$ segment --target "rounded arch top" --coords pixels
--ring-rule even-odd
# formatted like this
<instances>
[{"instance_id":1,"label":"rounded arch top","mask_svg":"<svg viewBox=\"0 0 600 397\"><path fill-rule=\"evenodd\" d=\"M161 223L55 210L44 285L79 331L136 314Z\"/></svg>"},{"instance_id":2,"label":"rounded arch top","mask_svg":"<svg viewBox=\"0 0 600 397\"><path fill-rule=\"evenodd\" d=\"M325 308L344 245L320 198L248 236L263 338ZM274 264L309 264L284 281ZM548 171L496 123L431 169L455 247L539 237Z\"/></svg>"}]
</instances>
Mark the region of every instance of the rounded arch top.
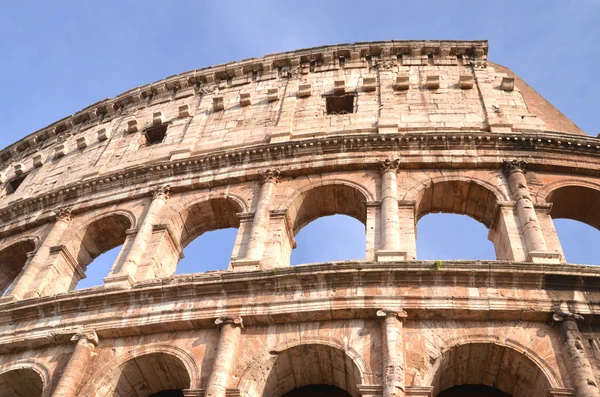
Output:
<instances>
[{"instance_id":1,"label":"rounded arch top","mask_svg":"<svg viewBox=\"0 0 600 397\"><path fill-rule=\"evenodd\" d=\"M103 366L99 368L90 376L89 380L81 389L81 395L103 397L107 395L105 393L113 391L121 378L121 373L129 363L133 363L138 359L152 359L158 363L159 358L167 364L165 368L168 368L174 371L185 369L185 373L173 373L169 374L169 378L182 388L196 389L200 387L200 371L198 365L192 356L183 349L175 346L162 344L155 344L134 349L118 356L109 361ZM144 374L147 376L152 376L152 374ZM155 390L151 392L157 392L161 390Z\"/></svg>"},{"instance_id":2,"label":"rounded arch top","mask_svg":"<svg viewBox=\"0 0 600 397\"><path fill-rule=\"evenodd\" d=\"M579 221L600 230L600 184L577 178L578 179L568 179L558 181L545 185L536 196L537 203L552 203L550 214L552 218L564 218Z\"/></svg>"},{"instance_id":3,"label":"rounded arch top","mask_svg":"<svg viewBox=\"0 0 600 397\"><path fill-rule=\"evenodd\" d=\"M14 374L15 378L14 382L9 382L11 385L27 383L27 392L31 394L25 394L24 397L49 397L51 384L49 370L43 365L35 361L27 360L20 360L0 367L0 391L9 392L7 386L8 385L3 385L3 378Z\"/></svg>"},{"instance_id":4,"label":"rounded arch top","mask_svg":"<svg viewBox=\"0 0 600 397\"><path fill-rule=\"evenodd\" d=\"M556 372L546 361L535 352L519 343L508 340L502 342L491 336L480 336L450 343L441 350L424 381L424 385L430 385L434 387L434 395L451 387L470 384L475 385L480 384L494 387L503 392L515 397L545 397L549 390L556 388L564 388L565 386Z\"/></svg>"},{"instance_id":5,"label":"rounded arch top","mask_svg":"<svg viewBox=\"0 0 600 397\"><path fill-rule=\"evenodd\" d=\"M262 360L253 362L240 378L238 388L248 395L256 394L265 397L281 397L292 390L309 385L328 385L337 387L348 392L351 396L356 397L361 396L357 386L364 384L371 384L374 380L364 360L356 351L337 339L311 338L300 341L283 342L265 354ZM301 372L298 376L292 376L290 371L292 367ZM302 362L295 362L302 356Z\"/></svg>"},{"instance_id":6,"label":"rounded arch top","mask_svg":"<svg viewBox=\"0 0 600 397\"><path fill-rule=\"evenodd\" d=\"M418 219L427 214L440 212L467 215L482 223L489 228L493 222L496 209L498 203L509 200L507 194L499 187L489 182L473 176L465 176L454 175L450 176L439 176L431 178L407 191L401 200L416 201L416 218Z\"/></svg>"},{"instance_id":7,"label":"rounded arch top","mask_svg":"<svg viewBox=\"0 0 600 397\"><path fill-rule=\"evenodd\" d=\"M373 200L374 198L367 188L355 182L344 179L334 179L310 184L298 190L295 194L280 204L278 210L285 210L292 226L294 234L297 234L300 229L312 221L320 217L334 215L338 214L347 215L360 221L361 223L366 224L366 203Z\"/></svg>"}]
</instances>

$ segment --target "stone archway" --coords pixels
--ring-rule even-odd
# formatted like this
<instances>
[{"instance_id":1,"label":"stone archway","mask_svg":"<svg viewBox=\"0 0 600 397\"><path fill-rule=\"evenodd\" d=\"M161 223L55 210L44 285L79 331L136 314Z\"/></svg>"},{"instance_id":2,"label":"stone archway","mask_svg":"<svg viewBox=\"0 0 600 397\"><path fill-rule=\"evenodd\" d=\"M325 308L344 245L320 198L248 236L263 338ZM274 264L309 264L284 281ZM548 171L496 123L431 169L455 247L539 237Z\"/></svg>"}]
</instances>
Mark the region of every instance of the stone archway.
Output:
<instances>
[{"instance_id":1,"label":"stone archway","mask_svg":"<svg viewBox=\"0 0 600 397\"><path fill-rule=\"evenodd\" d=\"M31 368L16 368L0 374L0 396L21 397L43 397L44 383L40 374Z\"/></svg>"},{"instance_id":2,"label":"stone archway","mask_svg":"<svg viewBox=\"0 0 600 397\"><path fill-rule=\"evenodd\" d=\"M262 397L301 397L309 394L313 396L321 393L332 392L336 396L342 397L346 396L359 397L360 393L358 387L362 382L362 376L359 368L349 355L342 350L329 345L321 344L302 344L280 351L269 370L262 393Z\"/></svg>"},{"instance_id":3,"label":"stone archway","mask_svg":"<svg viewBox=\"0 0 600 397\"><path fill-rule=\"evenodd\" d=\"M433 396L446 397L463 396L475 397L484 396L537 397L546 397L552 388L551 382L542 368L526 353L518 351L506 345L478 342L480 343L468 343L455 346L441 354L437 359L434 366L435 372L432 383L434 390ZM457 386L461 386L463 392L470 392L476 394L455 394L462 391Z\"/></svg>"},{"instance_id":4,"label":"stone archway","mask_svg":"<svg viewBox=\"0 0 600 397\"><path fill-rule=\"evenodd\" d=\"M177 397L182 396L182 390L191 388L192 378L184 362L178 357L172 354L159 352L153 352L132 357L111 369L97 382L90 387L94 393L90 396L105 397Z\"/></svg>"}]
</instances>

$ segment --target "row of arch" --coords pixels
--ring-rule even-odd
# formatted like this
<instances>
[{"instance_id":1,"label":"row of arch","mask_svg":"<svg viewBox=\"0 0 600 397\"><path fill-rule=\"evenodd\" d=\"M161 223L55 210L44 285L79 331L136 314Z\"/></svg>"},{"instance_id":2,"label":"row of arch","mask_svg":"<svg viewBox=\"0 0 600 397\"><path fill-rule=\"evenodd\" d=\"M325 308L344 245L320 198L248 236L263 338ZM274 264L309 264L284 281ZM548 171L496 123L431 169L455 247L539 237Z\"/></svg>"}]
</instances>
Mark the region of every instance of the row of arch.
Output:
<instances>
[{"instance_id":1,"label":"row of arch","mask_svg":"<svg viewBox=\"0 0 600 397\"><path fill-rule=\"evenodd\" d=\"M377 394L372 385L380 383L376 375L369 373L362 357L353 350L338 345L334 342L307 341L293 343L246 368L235 386L243 396L270 397L312 396L332 393L341 396L360 397L370 387L369 395ZM551 367L533 352L519 345L494 343L483 341L474 341L455 345L441 352L432 362L431 367L421 386L431 387L432 396L460 396L462 391L475 389L487 393L479 395L523 397L546 397L552 389L564 388L564 384ZM185 390L201 390L200 370L194 360L185 350L167 345L145 347L141 352L134 350L93 371L89 379L78 391L78 395L88 397L182 397ZM6 366L0 370L0 395L22 397L50 397L52 385L57 380L52 380L47 369L38 363L25 361ZM257 371L263 375L257 377Z\"/></svg>"},{"instance_id":2,"label":"row of arch","mask_svg":"<svg viewBox=\"0 0 600 397\"><path fill-rule=\"evenodd\" d=\"M498 212L498 204L508 200L506 193L489 182L474 178L458 177L451 180L444 178L432 178L428 183L398 199L402 201L414 197L414 223L428 213L449 213L466 215L481 223L488 229L494 227ZM248 213L250 208L242 198L230 193L222 195L212 196L191 203L181 212L174 210L167 214L164 222L175 226L170 229L178 232L171 243L173 255L163 255L161 265L156 269L147 270L146 278L167 277L174 273L183 250L189 243L204 233L225 228L241 228L240 214ZM359 221L367 228L369 214L368 203L374 202L374 196L357 183L343 180L336 180L310 186L284 201L274 211L284 211L293 237L312 220L331 215L340 214L349 216ZM115 208L88 219L87 223L77 229L71 228L64 236L60 244L65 247L80 268L59 281L68 286L67 290L73 290L83 276L87 266L101 254L116 247L123 246L113 266L118 267L131 247L128 244L128 233L138 226L136 217L131 211ZM575 181L567 185L547 185L538 194L538 201L552 203L550 217L573 219L600 229L600 188L586 181ZM0 250L0 291L6 292L25 266L29 257L40 245L39 237L21 237ZM247 236L241 235L241 229L236 240L236 253L242 256ZM152 261L148 255L144 261ZM165 242L155 242L167 246Z\"/></svg>"}]
</instances>

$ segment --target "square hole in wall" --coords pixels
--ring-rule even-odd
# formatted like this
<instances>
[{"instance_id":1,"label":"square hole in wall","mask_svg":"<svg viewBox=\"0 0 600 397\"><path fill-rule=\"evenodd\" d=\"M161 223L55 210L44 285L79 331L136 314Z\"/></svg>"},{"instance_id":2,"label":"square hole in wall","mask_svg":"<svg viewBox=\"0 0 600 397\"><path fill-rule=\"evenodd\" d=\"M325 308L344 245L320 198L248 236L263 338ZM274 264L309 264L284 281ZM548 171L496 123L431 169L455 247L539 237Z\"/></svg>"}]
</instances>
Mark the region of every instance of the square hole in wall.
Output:
<instances>
[{"instance_id":1,"label":"square hole in wall","mask_svg":"<svg viewBox=\"0 0 600 397\"><path fill-rule=\"evenodd\" d=\"M326 97L326 110L327 114L332 115L338 115L345 114L354 113L354 107L355 95L351 94L345 94L347 95L331 96Z\"/></svg>"},{"instance_id":2,"label":"square hole in wall","mask_svg":"<svg viewBox=\"0 0 600 397\"><path fill-rule=\"evenodd\" d=\"M156 125L145 130L143 134L142 145L147 147L162 143L166 135L168 125L166 124Z\"/></svg>"},{"instance_id":3,"label":"square hole in wall","mask_svg":"<svg viewBox=\"0 0 600 397\"><path fill-rule=\"evenodd\" d=\"M25 179L27 176L27 174L14 178L7 183L6 190L7 194L13 194L19 187Z\"/></svg>"}]
</instances>

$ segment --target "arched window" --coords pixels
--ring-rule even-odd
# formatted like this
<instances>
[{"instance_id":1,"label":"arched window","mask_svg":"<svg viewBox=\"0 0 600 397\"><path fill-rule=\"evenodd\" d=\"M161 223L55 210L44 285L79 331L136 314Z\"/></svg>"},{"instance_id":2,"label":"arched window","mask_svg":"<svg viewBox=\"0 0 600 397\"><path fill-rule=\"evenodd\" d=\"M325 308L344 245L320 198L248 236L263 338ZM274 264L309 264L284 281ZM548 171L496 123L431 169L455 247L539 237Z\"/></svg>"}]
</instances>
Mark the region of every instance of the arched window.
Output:
<instances>
[{"instance_id":1,"label":"arched window","mask_svg":"<svg viewBox=\"0 0 600 397\"><path fill-rule=\"evenodd\" d=\"M600 191L589 187L579 186L565 186L554 190L546 197L546 201L553 204L550 213L566 259L569 263L588 264L600 265L600 246L598 242L600 238Z\"/></svg>"},{"instance_id":2,"label":"arched window","mask_svg":"<svg viewBox=\"0 0 600 397\"><path fill-rule=\"evenodd\" d=\"M340 397L358 397L362 394L357 390L362 380L361 373L356 363L345 351L329 345L319 344L304 344L289 348L279 353L266 375L266 381L262 396L277 397L299 397L306 396L309 390L332 392L331 396ZM303 389L307 386L312 386L311 388Z\"/></svg>"},{"instance_id":3,"label":"arched window","mask_svg":"<svg viewBox=\"0 0 600 397\"><path fill-rule=\"evenodd\" d=\"M496 214L498 200L494 192L474 181L464 180L450 180L430 183L418 193L417 198L416 216L418 220L417 229L417 259L497 259L493 244L488 239L489 229L493 222Z\"/></svg>"},{"instance_id":4,"label":"arched window","mask_svg":"<svg viewBox=\"0 0 600 397\"><path fill-rule=\"evenodd\" d=\"M5 396L34 397L41 397L42 395L44 386L43 381L39 374L34 370L30 368L18 368L0 374L0 395Z\"/></svg>"},{"instance_id":5,"label":"arched window","mask_svg":"<svg viewBox=\"0 0 600 397\"><path fill-rule=\"evenodd\" d=\"M235 200L227 198L215 198L196 203L185 210L181 215L181 231L179 243L183 249L184 257L177 265L176 273L192 273L210 270L226 270L230 262L239 225L238 213L243 212L240 204Z\"/></svg>"},{"instance_id":6,"label":"arched window","mask_svg":"<svg viewBox=\"0 0 600 397\"><path fill-rule=\"evenodd\" d=\"M98 218L79 230L75 235L67 236L63 246L57 251L51 254L50 259L59 273L56 280L48 280L45 287L48 293L56 293L98 285L102 285L105 278L116 259L117 267L123 258L121 247L126 239L126 231L132 227L130 218L120 213L115 213ZM81 280L85 279L89 276L93 276L88 280L79 284ZM105 256L101 254L109 253Z\"/></svg>"},{"instance_id":7,"label":"arched window","mask_svg":"<svg viewBox=\"0 0 600 397\"><path fill-rule=\"evenodd\" d=\"M293 233L296 239L296 247L293 252L291 262L295 264L319 261L354 259L364 259L366 250L365 238L366 212L366 196L356 188L350 185L339 183L321 185L305 191L298 196L287 210L287 214L292 224Z\"/></svg>"},{"instance_id":8,"label":"arched window","mask_svg":"<svg viewBox=\"0 0 600 397\"><path fill-rule=\"evenodd\" d=\"M5 294L14 282L16 278L23 269L28 260L28 254L33 252L35 249L35 243L33 239L26 239L10 245L0 251L0 293Z\"/></svg>"},{"instance_id":9,"label":"arched window","mask_svg":"<svg viewBox=\"0 0 600 397\"><path fill-rule=\"evenodd\" d=\"M90 385L82 391L88 395L98 397L134 396L161 397L178 397L183 395L182 390L190 388L191 378L185 365L178 357L168 353L149 353L134 357L111 369L98 380L96 384Z\"/></svg>"}]
</instances>

